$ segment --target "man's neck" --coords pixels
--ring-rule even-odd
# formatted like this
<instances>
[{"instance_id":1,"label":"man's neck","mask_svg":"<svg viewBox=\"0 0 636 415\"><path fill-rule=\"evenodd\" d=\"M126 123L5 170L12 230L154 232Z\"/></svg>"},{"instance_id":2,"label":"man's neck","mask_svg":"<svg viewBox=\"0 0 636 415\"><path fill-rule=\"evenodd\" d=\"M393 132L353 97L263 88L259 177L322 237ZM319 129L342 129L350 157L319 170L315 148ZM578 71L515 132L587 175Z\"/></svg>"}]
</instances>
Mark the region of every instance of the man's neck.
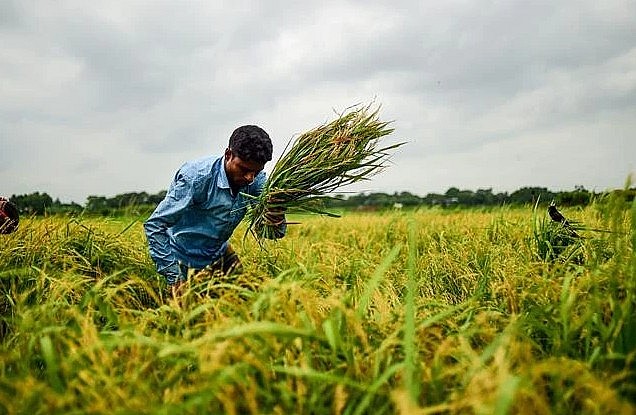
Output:
<instances>
[{"instance_id":1,"label":"man's neck","mask_svg":"<svg viewBox=\"0 0 636 415\"><path fill-rule=\"evenodd\" d=\"M223 160L223 169L229 185L230 187L230 193L232 197L236 197L239 191L239 188L232 184L226 168L226 160Z\"/></svg>"}]
</instances>

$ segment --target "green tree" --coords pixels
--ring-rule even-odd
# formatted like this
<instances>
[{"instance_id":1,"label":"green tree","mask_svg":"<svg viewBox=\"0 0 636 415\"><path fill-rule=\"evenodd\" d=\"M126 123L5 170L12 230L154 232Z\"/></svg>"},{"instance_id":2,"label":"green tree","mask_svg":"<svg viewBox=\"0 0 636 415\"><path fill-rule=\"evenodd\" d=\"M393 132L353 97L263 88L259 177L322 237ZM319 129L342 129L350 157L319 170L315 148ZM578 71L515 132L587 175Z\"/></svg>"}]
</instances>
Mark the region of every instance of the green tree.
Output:
<instances>
[{"instance_id":1,"label":"green tree","mask_svg":"<svg viewBox=\"0 0 636 415\"><path fill-rule=\"evenodd\" d=\"M539 199L544 202L549 202L555 198L556 194L543 187L524 187L518 190L517 190L510 194L509 198L509 202L513 204L534 204Z\"/></svg>"},{"instance_id":2,"label":"green tree","mask_svg":"<svg viewBox=\"0 0 636 415\"><path fill-rule=\"evenodd\" d=\"M88 212L95 213L107 213L109 209L108 208L108 202L106 197L102 196L96 196L92 195L87 197L86 209Z\"/></svg>"},{"instance_id":3,"label":"green tree","mask_svg":"<svg viewBox=\"0 0 636 415\"><path fill-rule=\"evenodd\" d=\"M35 193L20 195L11 195L10 201L17 206L21 213L44 215L48 209L53 205L53 199L46 193L33 192Z\"/></svg>"}]
</instances>

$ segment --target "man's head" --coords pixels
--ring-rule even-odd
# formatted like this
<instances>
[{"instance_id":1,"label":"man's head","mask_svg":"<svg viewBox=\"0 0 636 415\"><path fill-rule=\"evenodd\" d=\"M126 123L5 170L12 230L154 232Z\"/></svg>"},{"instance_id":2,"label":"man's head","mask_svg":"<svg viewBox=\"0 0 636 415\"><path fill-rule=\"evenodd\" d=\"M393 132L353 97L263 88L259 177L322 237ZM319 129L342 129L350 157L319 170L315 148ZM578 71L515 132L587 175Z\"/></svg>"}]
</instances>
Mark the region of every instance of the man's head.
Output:
<instances>
[{"instance_id":1,"label":"man's head","mask_svg":"<svg viewBox=\"0 0 636 415\"><path fill-rule=\"evenodd\" d=\"M0 234L9 234L14 232L17 230L19 222L19 212L17 208L13 203L6 199L0 197Z\"/></svg>"},{"instance_id":2,"label":"man's head","mask_svg":"<svg viewBox=\"0 0 636 415\"><path fill-rule=\"evenodd\" d=\"M230 138L228 147L225 151L225 170L232 187L237 188L244 186L252 182L257 174L264 168L266 162L272 160L272 143L267 133L259 127L252 125L246 125L238 128L233 132Z\"/></svg>"},{"instance_id":3,"label":"man's head","mask_svg":"<svg viewBox=\"0 0 636 415\"><path fill-rule=\"evenodd\" d=\"M264 130L257 126L251 125L246 125L237 128L232 134L229 141L229 148L237 156L246 161L258 162L264 164L272 159L272 153L273 147L269 136Z\"/></svg>"}]
</instances>

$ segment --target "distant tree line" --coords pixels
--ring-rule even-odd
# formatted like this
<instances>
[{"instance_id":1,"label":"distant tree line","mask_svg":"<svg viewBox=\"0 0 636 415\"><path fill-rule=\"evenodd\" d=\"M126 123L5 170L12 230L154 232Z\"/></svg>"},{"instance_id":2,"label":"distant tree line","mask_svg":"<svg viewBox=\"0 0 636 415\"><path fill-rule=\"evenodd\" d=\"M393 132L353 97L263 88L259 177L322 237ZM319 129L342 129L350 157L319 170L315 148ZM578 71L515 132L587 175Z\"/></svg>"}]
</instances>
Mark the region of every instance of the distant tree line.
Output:
<instances>
[{"instance_id":1,"label":"distant tree line","mask_svg":"<svg viewBox=\"0 0 636 415\"><path fill-rule=\"evenodd\" d=\"M74 202L70 203L61 203L58 198L54 200L46 193L41 193L37 192L23 195L14 195L10 197L10 201L14 203L23 214L33 214L37 215L67 213L74 214L86 213L103 215L124 214L128 213L137 214L148 213L153 210L160 201L165 197L166 191L161 191L156 194L149 194L145 192L131 192L117 195L113 197L95 196L89 196L84 206Z\"/></svg>"},{"instance_id":2,"label":"distant tree line","mask_svg":"<svg viewBox=\"0 0 636 415\"><path fill-rule=\"evenodd\" d=\"M353 195L338 194L327 202L327 208L334 208L372 210L400 207L437 206L444 208L535 204L539 199L544 205L553 201L560 206L584 206L603 194L586 190L583 186L576 186L573 191L553 192L544 187L524 187L513 192L493 193L491 188L474 191L451 187L443 194L430 193L423 197L408 192L382 193L361 193ZM120 194L112 197L90 195L83 206L76 203L61 203L58 198L54 200L46 193L35 193L11 196L10 200L18 207L21 213L38 215L51 214L80 214L84 213L101 215L142 214L149 214L165 196L166 191L161 191L155 194L149 194L145 192L132 192ZM626 201L632 201L636 193L636 187L626 190L614 190L614 192L624 192Z\"/></svg>"},{"instance_id":3,"label":"distant tree line","mask_svg":"<svg viewBox=\"0 0 636 415\"><path fill-rule=\"evenodd\" d=\"M138 193L132 192L117 195L113 197L109 198L102 196L88 196L86 204L86 211L90 213L99 213L105 215L111 214L115 212L130 211L133 207L142 212L152 210L164 199L167 191L161 191L156 194L149 194L145 192Z\"/></svg>"},{"instance_id":4,"label":"distant tree line","mask_svg":"<svg viewBox=\"0 0 636 415\"><path fill-rule=\"evenodd\" d=\"M503 192L494 194L491 188L476 190L461 190L455 187L449 188L444 194L430 193L423 197L407 192L396 192L392 194L382 193L363 193L346 197L342 195L338 195L335 200L329 203L333 207L358 208L371 207L396 207L432 206L451 207L455 206L462 207L487 206L514 205L522 205L533 204L539 201L543 203L549 203L553 201L559 206L584 206L590 203L593 199L602 195L588 190L581 186L576 186L574 191L553 192L544 187L524 187L511 193ZM632 201L636 192L636 188L627 191Z\"/></svg>"}]
</instances>

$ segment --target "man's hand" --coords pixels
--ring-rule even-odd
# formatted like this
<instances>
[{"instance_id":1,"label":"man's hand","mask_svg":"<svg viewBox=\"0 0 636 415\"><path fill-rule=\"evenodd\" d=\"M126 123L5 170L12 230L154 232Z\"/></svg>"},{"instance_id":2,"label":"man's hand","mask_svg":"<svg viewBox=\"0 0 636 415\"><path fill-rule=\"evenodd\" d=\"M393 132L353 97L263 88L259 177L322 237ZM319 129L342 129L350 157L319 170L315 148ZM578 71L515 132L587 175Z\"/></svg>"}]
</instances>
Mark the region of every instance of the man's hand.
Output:
<instances>
[{"instance_id":1,"label":"man's hand","mask_svg":"<svg viewBox=\"0 0 636 415\"><path fill-rule=\"evenodd\" d=\"M282 226L285 222L285 213L286 209L282 207L276 207L278 206L274 207L265 209L264 215L267 221L267 224L273 226Z\"/></svg>"},{"instance_id":2,"label":"man's hand","mask_svg":"<svg viewBox=\"0 0 636 415\"><path fill-rule=\"evenodd\" d=\"M170 286L172 297L176 299L180 297L183 292L183 281L179 280L177 280L177 282L171 286Z\"/></svg>"},{"instance_id":3,"label":"man's hand","mask_svg":"<svg viewBox=\"0 0 636 415\"><path fill-rule=\"evenodd\" d=\"M269 239L278 239L284 237L286 230L286 221L285 212L287 209L283 206L277 203L279 201L273 200L269 200L263 213L265 220L265 226L271 230L265 234L265 237Z\"/></svg>"},{"instance_id":4,"label":"man's hand","mask_svg":"<svg viewBox=\"0 0 636 415\"><path fill-rule=\"evenodd\" d=\"M267 225L274 226L282 226L285 222L285 212L287 209L282 205L282 201L274 197L270 197L267 201L265 206L264 215Z\"/></svg>"}]
</instances>

